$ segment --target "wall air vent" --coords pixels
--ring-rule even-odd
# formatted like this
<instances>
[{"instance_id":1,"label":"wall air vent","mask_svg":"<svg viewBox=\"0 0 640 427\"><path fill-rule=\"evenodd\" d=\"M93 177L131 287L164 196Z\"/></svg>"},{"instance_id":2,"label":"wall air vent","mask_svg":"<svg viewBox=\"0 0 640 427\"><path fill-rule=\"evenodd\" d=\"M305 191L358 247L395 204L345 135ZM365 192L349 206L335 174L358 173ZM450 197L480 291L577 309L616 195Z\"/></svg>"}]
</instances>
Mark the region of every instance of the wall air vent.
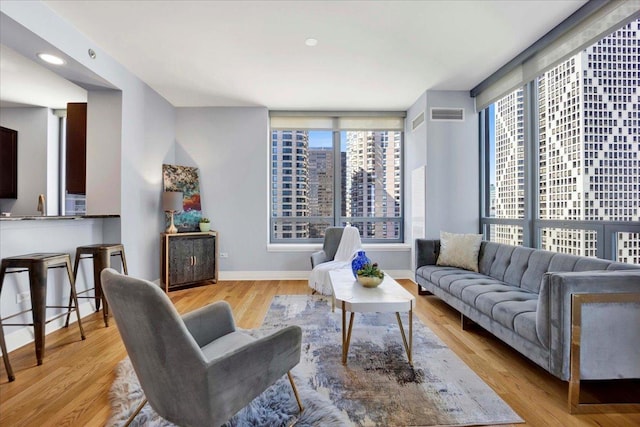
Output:
<instances>
[{"instance_id":1,"label":"wall air vent","mask_svg":"<svg viewBox=\"0 0 640 427\"><path fill-rule=\"evenodd\" d=\"M425 115L423 110L422 112L415 117L412 121L412 131L415 131L420 125L424 123L425 119Z\"/></svg>"},{"instance_id":2,"label":"wall air vent","mask_svg":"<svg viewBox=\"0 0 640 427\"><path fill-rule=\"evenodd\" d=\"M464 108L430 108L431 118L432 121L464 121Z\"/></svg>"}]
</instances>

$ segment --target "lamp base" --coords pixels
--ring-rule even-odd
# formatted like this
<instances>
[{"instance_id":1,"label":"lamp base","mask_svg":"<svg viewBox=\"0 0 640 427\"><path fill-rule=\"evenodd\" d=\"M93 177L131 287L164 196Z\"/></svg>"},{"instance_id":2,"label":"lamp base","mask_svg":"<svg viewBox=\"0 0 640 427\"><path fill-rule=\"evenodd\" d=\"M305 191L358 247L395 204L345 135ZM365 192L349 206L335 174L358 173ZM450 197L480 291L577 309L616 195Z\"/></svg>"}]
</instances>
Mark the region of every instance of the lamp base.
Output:
<instances>
[{"instance_id":1,"label":"lamp base","mask_svg":"<svg viewBox=\"0 0 640 427\"><path fill-rule=\"evenodd\" d=\"M179 231L178 230L174 223L174 211L170 211L171 219L170 226L166 229L166 233L169 234L175 234Z\"/></svg>"}]
</instances>

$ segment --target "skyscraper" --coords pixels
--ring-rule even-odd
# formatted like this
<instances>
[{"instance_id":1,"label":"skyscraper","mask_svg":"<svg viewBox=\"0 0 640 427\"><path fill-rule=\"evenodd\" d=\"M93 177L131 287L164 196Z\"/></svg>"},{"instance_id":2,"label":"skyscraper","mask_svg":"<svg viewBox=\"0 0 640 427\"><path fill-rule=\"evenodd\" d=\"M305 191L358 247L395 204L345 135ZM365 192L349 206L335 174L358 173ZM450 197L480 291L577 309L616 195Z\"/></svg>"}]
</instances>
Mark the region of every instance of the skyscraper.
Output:
<instances>
[{"instance_id":1,"label":"skyscraper","mask_svg":"<svg viewBox=\"0 0 640 427\"><path fill-rule=\"evenodd\" d=\"M271 160L272 174L271 190L272 194L272 217L309 217L309 205L308 192L309 188L308 149L308 142L309 136L307 131L272 130ZM295 222L282 218L273 226L273 234L275 239L290 238L307 238L309 234L309 222Z\"/></svg>"},{"instance_id":2,"label":"skyscraper","mask_svg":"<svg viewBox=\"0 0 640 427\"><path fill-rule=\"evenodd\" d=\"M401 133L389 131L348 131L346 135L346 186L345 191L346 199L345 208L347 217L398 217L400 213L400 170L399 166L401 151ZM399 235L399 224L394 221L363 221L354 221L353 225L361 229L362 236L369 238L386 238Z\"/></svg>"},{"instance_id":3,"label":"skyscraper","mask_svg":"<svg viewBox=\"0 0 640 427\"><path fill-rule=\"evenodd\" d=\"M539 136L539 214L541 219L612 221L640 221L640 139L640 95L638 89L640 82L640 30L638 20L629 24L543 74L538 80ZM519 218L523 214L520 193L523 189L524 159L522 149L522 90L518 90L497 102L495 107L496 215L502 218ZM597 254L595 230L563 229L545 228L542 232L542 247L553 251L591 256ZM628 262L640 263L640 240L637 233L618 233L618 259ZM501 242L519 244L512 226L497 226L512 231L497 234Z\"/></svg>"},{"instance_id":4,"label":"skyscraper","mask_svg":"<svg viewBox=\"0 0 640 427\"><path fill-rule=\"evenodd\" d=\"M334 213L333 211L334 193L334 155L332 147L322 147L308 149L309 157L308 167L309 169L309 208L310 216L315 217L332 217ZM324 229L331 224L323 223L310 224L310 238L319 238L323 236Z\"/></svg>"}]
</instances>

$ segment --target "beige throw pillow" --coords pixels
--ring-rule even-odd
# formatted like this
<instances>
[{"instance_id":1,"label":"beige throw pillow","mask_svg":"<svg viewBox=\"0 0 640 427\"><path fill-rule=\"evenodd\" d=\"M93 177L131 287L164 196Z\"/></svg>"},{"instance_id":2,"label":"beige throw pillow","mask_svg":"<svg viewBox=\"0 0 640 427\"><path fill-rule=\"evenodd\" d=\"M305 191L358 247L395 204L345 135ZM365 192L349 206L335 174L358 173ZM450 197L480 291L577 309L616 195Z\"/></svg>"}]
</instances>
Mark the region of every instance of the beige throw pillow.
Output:
<instances>
[{"instance_id":1,"label":"beige throw pillow","mask_svg":"<svg viewBox=\"0 0 640 427\"><path fill-rule=\"evenodd\" d=\"M478 271L478 257L483 234L456 234L441 231L440 235L441 245L439 254L436 265L445 266L457 267L476 272Z\"/></svg>"}]
</instances>

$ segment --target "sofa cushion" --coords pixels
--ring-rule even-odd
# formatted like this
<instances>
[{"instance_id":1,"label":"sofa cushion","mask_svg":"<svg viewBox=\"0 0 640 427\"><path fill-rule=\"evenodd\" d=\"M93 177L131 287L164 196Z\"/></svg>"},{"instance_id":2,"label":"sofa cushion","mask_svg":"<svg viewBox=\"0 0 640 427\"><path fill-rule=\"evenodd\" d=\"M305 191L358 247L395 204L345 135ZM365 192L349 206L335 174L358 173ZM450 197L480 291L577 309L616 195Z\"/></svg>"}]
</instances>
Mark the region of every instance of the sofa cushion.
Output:
<instances>
[{"instance_id":1,"label":"sofa cushion","mask_svg":"<svg viewBox=\"0 0 640 427\"><path fill-rule=\"evenodd\" d=\"M536 325L536 311L526 311L522 312L515 317L513 323L515 332L529 341L538 345L542 344L546 348L548 348L548 343L541 343L537 334Z\"/></svg>"},{"instance_id":2,"label":"sofa cushion","mask_svg":"<svg viewBox=\"0 0 640 427\"><path fill-rule=\"evenodd\" d=\"M449 285L456 279L461 278L469 274L480 274L467 271L462 269L451 267L435 267L438 268L432 271L430 277L430 281L437 286L445 290L449 291Z\"/></svg>"},{"instance_id":3,"label":"sofa cushion","mask_svg":"<svg viewBox=\"0 0 640 427\"><path fill-rule=\"evenodd\" d=\"M421 267L416 270L416 274L433 283L437 285L440 278L443 275L454 273L461 270L454 267L445 267L434 265L426 265ZM437 277L433 277L433 275L436 271L438 273Z\"/></svg>"},{"instance_id":4,"label":"sofa cushion","mask_svg":"<svg viewBox=\"0 0 640 427\"><path fill-rule=\"evenodd\" d=\"M500 281L486 277L485 280L478 280L473 283L469 283L465 288L455 289L456 291L460 290L459 298L466 303L474 307L479 308L476 306L478 297L485 294L494 293L500 293L513 291L515 288ZM491 312L489 308L487 312L484 313L491 317Z\"/></svg>"},{"instance_id":5,"label":"sofa cushion","mask_svg":"<svg viewBox=\"0 0 640 427\"><path fill-rule=\"evenodd\" d=\"M488 275L499 280L504 280L505 273L511 262L511 257L512 253L516 247L507 245L499 245L495 255L495 259L491 265Z\"/></svg>"},{"instance_id":6,"label":"sofa cushion","mask_svg":"<svg viewBox=\"0 0 640 427\"><path fill-rule=\"evenodd\" d=\"M511 254L511 260L504 274L504 282L513 285L521 287L521 283L524 273L528 268L530 256L535 252L536 249L524 247L516 247Z\"/></svg>"},{"instance_id":7,"label":"sofa cushion","mask_svg":"<svg viewBox=\"0 0 640 427\"><path fill-rule=\"evenodd\" d=\"M568 272L573 271L576 264L580 258L580 257L573 255L564 254L556 253L551 259L548 272Z\"/></svg>"},{"instance_id":8,"label":"sofa cushion","mask_svg":"<svg viewBox=\"0 0 640 427\"><path fill-rule=\"evenodd\" d=\"M483 234L460 234L450 233L442 231L440 234L440 252L437 261L437 265L457 267L476 272L478 271L478 257Z\"/></svg>"},{"instance_id":9,"label":"sofa cushion","mask_svg":"<svg viewBox=\"0 0 640 427\"><path fill-rule=\"evenodd\" d=\"M479 272L486 275L489 275L491 267L495 259L497 251L501 244L487 241L482 241L479 254L479 263L478 261Z\"/></svg>"},{"instance_id":10,"label":"sofa cushion","mask_svg":"<svg viewBox=\"0 0 640 427\"><path fill-rule=\"evenodd\" d=\"M451 272L450 274L444 275L440 278L438 285L441 288L446 290L459 298L462 290L466 286L480 282L483 283L493 283L495 280L479 273L468 272L464 270L460 270L457 272Z\"/></svg>"},{"instance_id":11,"label":"sofa cushion","mask_svg":"<svg viewBox=\"0 0 640 427\"><path fill-rule=\"evenodd\" d=\"M527 270L524 273L521 282L521 288L536 293L539 292L543 276L549 269L550 262L555 253L550 251L536 250L530 256Z\"/></svg>"},{"instance_id":12,"label":"sofa cushion","mask_svg":"<svg viewBox=\"0 0 640 427\"><path fill-rule=\"evenodd\" d=\"M459 299L474 307L476 306L476 301L480 295L493 292L509 292L513 287L490 277L486 277L483 279L479 279L472 281L468 281L465 283L456 283L452 290ZM490 315L490 313L486 313L485 314Z\"/></svg>"},{"instance_id":13,"label":"sofa cushion","mask_svg":"<svg viewBox=\"0 0 640 427\"><path fill-rule=\"evenodd\" d=\"M516 287L510 287L510 289L505 289L498 291L484 293L476 298L475 308L487 315L502 325L514 331L514 320L517 315L528 312L536 313L538 295L522 290Z\"/></svg>"},{"instance_id":14,"label":"sofa cushion","mask_svg":"<svg viewBox=\"0 0 640 427\"><path fill-rule=\"evenodd\" d=\"M573 271L579 272L584 271L606 270L611 261L595 258L582 258L578 260L574 266Z\"/></svg>"}]
</instances>

